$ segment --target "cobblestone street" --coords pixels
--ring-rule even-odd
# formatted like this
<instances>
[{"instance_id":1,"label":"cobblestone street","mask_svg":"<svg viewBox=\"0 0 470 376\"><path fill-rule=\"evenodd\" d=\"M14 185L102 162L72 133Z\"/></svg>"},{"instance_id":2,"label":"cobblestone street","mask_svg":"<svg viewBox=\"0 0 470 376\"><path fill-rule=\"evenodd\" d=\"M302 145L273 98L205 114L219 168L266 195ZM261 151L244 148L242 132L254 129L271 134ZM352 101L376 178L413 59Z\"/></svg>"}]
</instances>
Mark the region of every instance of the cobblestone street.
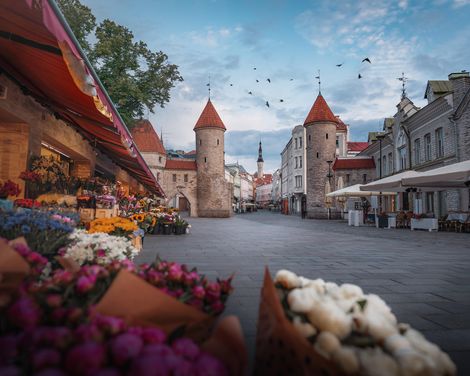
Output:
<instances>
[{"instance_id":1,"label":"cobblestone street","mask_svg":"<svg viewBox=\"0 0 470 376\"><path fill-rule=\"evenodd\" d=\"M137 261L141 262L152 261L157 254L166 259L183 263L196 267L210 278L229 276L232 272L236 273L234 284L235 290L229 301L226 314L237 314L241 321L251 356L254 351L259 295L265 265L269 265L272 275L281 267L310 278L321 278L339 283L349 282L360 285L367 293L377 293L390 305L400 321L409 323L448 352L459 367L459 374L464 375L470 374L470 234L437 233L403 230L392 230L364 227L356 228L348 227L344 222L309 220L302 220L298 217L266 212L238 215L228 219L214 219L190 218L191 233L184 236L150 236L145 239L143 251Z\"/></svg>"}]
</instances>

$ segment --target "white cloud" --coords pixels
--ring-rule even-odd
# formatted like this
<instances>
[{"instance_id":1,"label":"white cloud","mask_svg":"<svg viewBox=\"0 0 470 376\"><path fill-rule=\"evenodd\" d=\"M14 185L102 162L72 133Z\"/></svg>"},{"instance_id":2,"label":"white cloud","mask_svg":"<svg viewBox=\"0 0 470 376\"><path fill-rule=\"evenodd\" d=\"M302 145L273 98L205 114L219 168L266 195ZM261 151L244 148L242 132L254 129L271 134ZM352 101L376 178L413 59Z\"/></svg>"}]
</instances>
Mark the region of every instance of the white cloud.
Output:
<instances>
[{"instance_id":1,"label":"white cloud","mask_svg":"<svg viewBox=\"0 0 470 376\"><path fill-rule=\"evenodd\" d=\"M457 8L467 5L470 5L470 0L454 0L453 2L453 6Z\"/></svg>"}]
</instances>

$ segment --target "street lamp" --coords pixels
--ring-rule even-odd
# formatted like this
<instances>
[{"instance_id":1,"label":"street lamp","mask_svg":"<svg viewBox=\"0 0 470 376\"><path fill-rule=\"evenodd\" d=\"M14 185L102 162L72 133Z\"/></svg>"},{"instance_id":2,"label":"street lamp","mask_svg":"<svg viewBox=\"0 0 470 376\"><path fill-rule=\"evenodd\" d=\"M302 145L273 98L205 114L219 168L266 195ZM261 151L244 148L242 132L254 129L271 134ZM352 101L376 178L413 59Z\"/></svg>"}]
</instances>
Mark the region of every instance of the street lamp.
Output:
<instances>
[{"instance_id":1,"label":"street lamp","mask_svg":"<svg viewBox=\"0 0 470 376\"><path fill-rule=\"evenodd\" d=\"M383 134L377 134L376 138L379 142L379 179L382 179L382 141L385 137L385 134L381 133ZM383 196L379 195L379 203L380 213L382 210L382 197Z\"/></svg>"},{"instance_id":2,"label":"street lamp","mask_svg":"<svg viewBox=\"0 0 470 376\"><path fill-rule=\"evenodd\" d=\"M327 161L328 165L328 173L326 176L328 179L328 181L330 189L331 191L331 179L333 176L331 169L331 164L333 163L332 159ZM327 205L328 213L328 220L332 219L331 218L330 206L331 206L330 198L329 197L325 197L325 201Z\"/></svg>"}]
</instances>

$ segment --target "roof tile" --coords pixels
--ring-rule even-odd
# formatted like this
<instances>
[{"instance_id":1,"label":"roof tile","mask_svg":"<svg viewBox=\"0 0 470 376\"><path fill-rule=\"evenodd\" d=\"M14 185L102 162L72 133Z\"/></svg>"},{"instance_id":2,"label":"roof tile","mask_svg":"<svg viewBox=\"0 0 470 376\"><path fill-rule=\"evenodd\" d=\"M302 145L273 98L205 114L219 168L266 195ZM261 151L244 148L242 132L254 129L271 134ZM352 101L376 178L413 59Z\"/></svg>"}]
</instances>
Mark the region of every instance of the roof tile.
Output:
<instances>
[{"instance_id":1,"label":"roof tile","mask_svg":"<svg viewBox=\"0 0 470 376\"><path fill-rule=\"evenodd\" d=\"M215 108L212 103L209 99L198 120L193 130L204 128L210 128L214 127L223 129L225 132L226 128Z\"/></svg>"},{"instance_id":2,"label":"roof tile","mask_svg":"<svg viewBox=\"0 0 470 376\"><path fill-rule=\"evenodd\" d=\"M197 165L195 161L189 160L170 159L166 159L165 169L186 170L197 170Z\"/></svg>"},{"instance_id":3,"label":"roof tile","mask_svg":"<svg viewBox=\"0 0 470 376\"><path fill-rule=\"evenodd\" d=\"M369 143L367 142L347 142L347 147L348 151L359 152L365 149L369 146Z\"/></svg>"},{"instance_id":4,"label":"roof tile","mask_svg":"<svg viewBox=\"0 0 470 376\"><path fill-rule=\"evenodd\" d=\"M136 123L131 132L133 138L140 152L154 152L166 155L166 151L161 141L152 125L148 119L142 119Z\"/></svg>"},{"instance_id":5,"label":"roof tile","mask_svg":"<svg viewBox=\"0 0 470 376\"><path fill-rule=\"evenodd\" d=\"M310 111L305 120L304 125L305 126L312 123L319 122L330 121L328 122L338 123L338 120L333 113L329 107L325 100L321 94L319 94L316 99Z\"/></svg>"}]
</instances>

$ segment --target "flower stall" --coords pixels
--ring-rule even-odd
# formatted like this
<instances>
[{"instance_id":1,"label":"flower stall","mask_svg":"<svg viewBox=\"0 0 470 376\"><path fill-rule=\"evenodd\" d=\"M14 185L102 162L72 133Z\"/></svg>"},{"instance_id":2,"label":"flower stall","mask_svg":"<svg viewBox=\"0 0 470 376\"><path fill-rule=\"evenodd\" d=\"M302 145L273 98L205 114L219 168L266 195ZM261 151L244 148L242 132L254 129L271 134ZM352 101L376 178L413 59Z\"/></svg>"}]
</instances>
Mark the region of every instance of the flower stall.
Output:
<instances>
[{"instance_id":1,"label":"flower stall","mask_svg":"<svg viewBox=\"0 0 470 376\"><path fill-rule=\"evenodd\" d=\"M147 375L151 368L168 375L244 375L246 368L246 352L239 322L235 317L219 318L232 291L231 278L211 282L192 268L172 262L157 260L151 264L135 265L132 260L138 252L125 237L74 229L74 223L62 217L45 212L31 211L10 212L2 211L0 216L0 323L2 330L0 337L0 374L29 374L44 373L77 375L98 373ZM40 228L44 233L43 243L35 239Z\"/></svg>"}]
</instances>

